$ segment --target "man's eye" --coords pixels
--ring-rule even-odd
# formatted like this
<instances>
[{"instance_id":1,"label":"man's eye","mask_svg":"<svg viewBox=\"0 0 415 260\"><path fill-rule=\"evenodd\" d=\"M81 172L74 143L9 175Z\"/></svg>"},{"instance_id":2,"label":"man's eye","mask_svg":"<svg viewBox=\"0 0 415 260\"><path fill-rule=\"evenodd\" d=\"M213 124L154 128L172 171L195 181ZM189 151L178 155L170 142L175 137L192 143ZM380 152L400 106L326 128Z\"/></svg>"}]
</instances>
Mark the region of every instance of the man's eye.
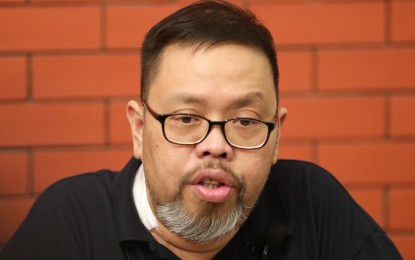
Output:
<instances>
[{"instance_id":1,"label":"man's eye","mask_svg":"<svg viewBox=\"0 0 415 260\"><path fill-rule=\"evenodd\" d=\"M237 119L233 121L235 122L233 123L237 123L235 124L246 127L250 126L254 126L254 125L258 124L258 122L254 120L246 119Z\"/></svg>"},{"instance_id":2,"label":"man's eye","mask_svg":"<svg viewBox=\"0 0 415 260\"><path fill-rule=\"evenodd\" d=\"M200 120L199 118L191 116L183 115L175 115L177 116L173 116L174 121L179 124L195 124L199 122Z\"/></svg>"},{"instance_id":3,"label":"man's eye","mask_svg":"<svg viewBox=\"0 0 415 260\"><path fill-rule=\"evenodd\" d=\"M190 123L194 121L194 118L190 117L182 117L180 118L181 122L186 123Z\"/></svg>"}]
</instances>

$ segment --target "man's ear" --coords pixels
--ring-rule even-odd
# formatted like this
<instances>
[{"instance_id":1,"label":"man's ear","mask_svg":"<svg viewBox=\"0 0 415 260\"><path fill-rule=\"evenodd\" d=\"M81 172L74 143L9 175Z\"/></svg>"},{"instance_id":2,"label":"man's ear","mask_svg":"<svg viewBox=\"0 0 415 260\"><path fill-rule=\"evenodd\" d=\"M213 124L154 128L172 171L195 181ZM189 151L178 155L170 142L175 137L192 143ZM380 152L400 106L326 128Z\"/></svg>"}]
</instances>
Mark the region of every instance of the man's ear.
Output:
<instances>
[{"instance_id":1,"label":"man's ear","mask_svg":"<svg viewBox=\"0 0 415 260\"><path fill-rule=\"evenodd\" d=\"M144 118L144 114L143 105L141 105L136 101L132 100L128 102L127 107L127 116L130 124L133 142L133 153L135 158L137 159L141 159L143 146L143 138Z\"/></svg>"},{"instance_id":2,"label":"man's ear","mask_svg":"<svg viewBox=\"0 0 415 260\"><path fill-rule=\"evenodd\" d=\"M287 109L285 107L281 107L278 111L278 115L279 125L280 129L281 127L285 121L286 117L288 113Z\"/></svg>"},{"instance_id":3,"label":"man's ear","mask_svg":"<svg viewBox=\"0 0 415 260\"><path fill-rule=\"evenodd\" d=\"M279 147L281 132L282 125L284 124L288 112L286 108L284 107L280 107L278 110L278 123L276 131L277 131L277 145L276 143L273 159L273 163L274 165L277 161L279 153Z\"/></svg>"}]
</instances>

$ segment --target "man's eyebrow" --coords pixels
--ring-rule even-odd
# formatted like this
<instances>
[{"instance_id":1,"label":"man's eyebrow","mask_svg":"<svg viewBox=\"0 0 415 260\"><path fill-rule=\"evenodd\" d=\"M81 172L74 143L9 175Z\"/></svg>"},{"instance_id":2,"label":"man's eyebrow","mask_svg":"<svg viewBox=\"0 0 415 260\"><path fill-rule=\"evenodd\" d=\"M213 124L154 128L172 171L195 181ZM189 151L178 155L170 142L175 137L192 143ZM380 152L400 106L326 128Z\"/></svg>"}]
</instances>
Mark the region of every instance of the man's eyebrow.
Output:
<instances>
[{"instance_id":1,"label":"man's eyebrow","mask_svg":"<svg viewBox=\"0 0 415 260\"><path fill-rule=\"evenodd\" d=\"M236 98L233 103L232 106L237 107L241 107L250 105L254 103L261 102L265 102L265 97L263 93L259 91L253 91L246 94L239 98Z\"/></svg>"},{"instance_id":2,"label":"man's eyebrow","mask_svg":"<svg viewBox=\"0 0 415 260\"><path fill-rule=\"evenodd\" d=\"M231 105L229 106L236 107L240 107L249 105L254 103L261 102L265 102L265 97L263 93L259 91L251 91L250 93L239 95L239 98L237 94L236 93L236 97L232 100L231 101ZM203 105L206 101L203 97L189 94L187 93L175 93L170 96L170 100L182 103L189 104L201 104Z\"/></svg>"},{"instance_id":3,"label":"man's eyebrow","mask_svg":"<svg viewBox=\"0 0 415 260\"><path fill-rule=\"evenodd\" d=\"M205 102L203 98L198 97L194 95L191 95L187 93L176 93L171 95L169 99L180 103L191 104L200 104Z\"/></svg>"}]
</instances>

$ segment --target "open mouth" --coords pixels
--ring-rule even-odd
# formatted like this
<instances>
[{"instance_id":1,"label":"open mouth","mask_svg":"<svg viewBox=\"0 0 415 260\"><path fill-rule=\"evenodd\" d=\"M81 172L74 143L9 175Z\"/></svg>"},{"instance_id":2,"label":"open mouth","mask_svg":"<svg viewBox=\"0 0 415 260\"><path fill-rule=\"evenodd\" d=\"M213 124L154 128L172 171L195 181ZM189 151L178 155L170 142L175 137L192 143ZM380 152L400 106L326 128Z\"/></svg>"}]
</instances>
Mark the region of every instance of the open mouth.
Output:
<instances>
[{"instance_id":1,"label":"open mouth","mask_svg":"<svg viewBox=\"0 0 415 260\"><path fill-rule=\"evenodd\" d=\"M200 199L207 202L222 203L227 201L234 194L234 190L236 189L234 184L236 183L230 175L224 171L220 169L204 169L196 174L194 178L190 182L193 188L194 194Z\"/></svg>"},{"instance_id":2,"label":"open mouth","mask_svg":"<svg viewBox=\"0 0 415 260\"><path fill-rule=\"evenodd\" d=\"M202 180L199 184L209 188L211 189L215 189L224 185L224 184L214 179L209 178L211 179L206 179Z\"/></svg>"}]
</instances>

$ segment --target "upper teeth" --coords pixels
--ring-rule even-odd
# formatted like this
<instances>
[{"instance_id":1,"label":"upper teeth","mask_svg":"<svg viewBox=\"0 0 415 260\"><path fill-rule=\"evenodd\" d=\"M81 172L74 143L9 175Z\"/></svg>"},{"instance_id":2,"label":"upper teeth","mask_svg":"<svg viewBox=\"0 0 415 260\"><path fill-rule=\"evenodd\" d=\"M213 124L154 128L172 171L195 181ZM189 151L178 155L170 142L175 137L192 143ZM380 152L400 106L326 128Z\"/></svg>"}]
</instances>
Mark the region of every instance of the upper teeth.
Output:
<instances>
[{"instance_id":1,"label":"upper teeth","mask_svg":"<svg viewBox=\"0 0 415 260\"><path fill-rule=\"evenodd\" d=\"M204 179L202 182L203 185L207 187L212 189L213 188L218 188L216 187L220 186L220 182L216 180L212 179Z\"/></svg>"}]
</instances>

